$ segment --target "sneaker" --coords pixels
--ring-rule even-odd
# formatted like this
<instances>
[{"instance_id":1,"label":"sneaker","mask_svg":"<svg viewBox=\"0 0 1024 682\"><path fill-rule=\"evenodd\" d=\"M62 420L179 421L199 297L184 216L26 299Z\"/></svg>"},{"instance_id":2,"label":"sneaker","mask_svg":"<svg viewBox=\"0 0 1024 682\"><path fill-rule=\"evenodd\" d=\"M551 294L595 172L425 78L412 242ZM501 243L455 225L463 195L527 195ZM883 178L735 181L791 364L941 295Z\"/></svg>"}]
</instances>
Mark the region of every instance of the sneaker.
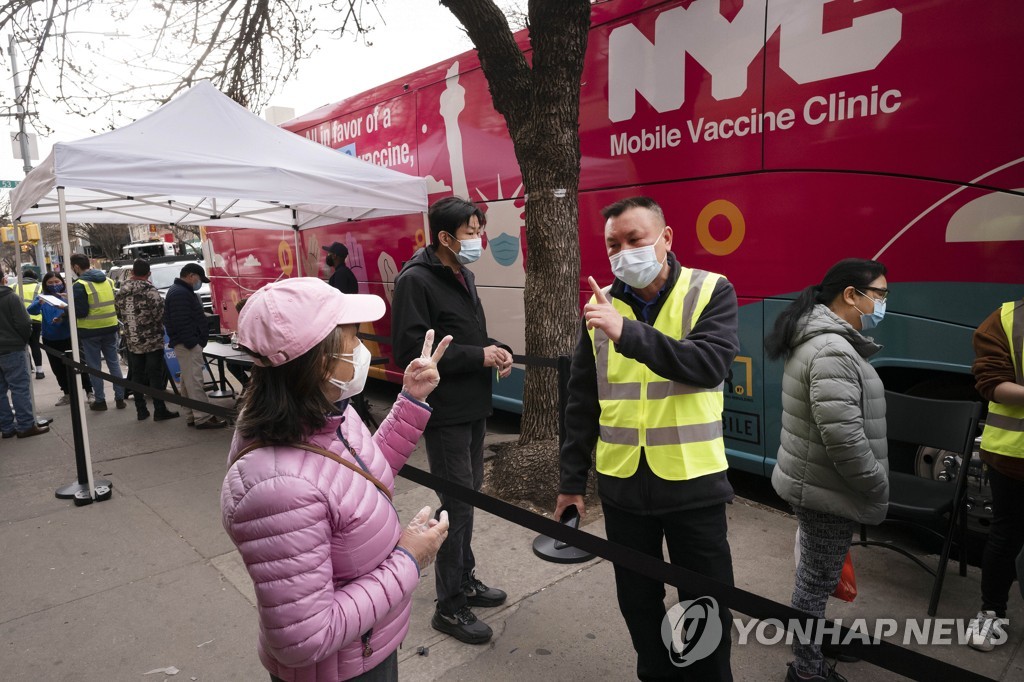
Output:
<instances>
[{"instance_id":1,"label":"sneaker","mask_svg":"<svg viewBox=\"0 0 1024 682\"><path fill-rule=\"evenodd\" d=\"M181 415L177 412L165 411L167 412L158 412L154 414L153 420L156 422L177 418Z\"/></svg>"},{"instance_id":2,"label":"sneaker","mask_svg":"<svg viewBox=\"0 0 1024 682\"><path fill-rule=\"evenodd\" d=\"M35 373L35 378L36 380L40 380L45 378L45 373L41 370L37 369Z\"/></svg>"},{"instance_id":3,"label":"sneaker","mask_svg":"<svg viewBox=\"0 0 1024 682\"><path fill-rule=\"evenodd\" d=\"M105 400L94 400L90 406L90 410L97 411L105 411L108 409L107 404Z\"/></svg>"},{"instance_id":4,"label":"sneaker","mask_svg":"<svg viewBox=\"0 0 1024 682\"><path fill-rule=\"evenodd\" d=\"M117 409L125 409L126 407L126 402L123 398L121 399L115 399L115 404Z\"/></svg>"},{"instance_id":5,"label":"sneaker","mask_svg":"<svg viewBox=\"0 0 1024 682\"><path fill-rule=\"evenodd\" d=\"M487 624L477 619L468 606L464 606L451 615L447 615L441 612L440 607L436 609L431 621L431 626L436 630L452 636L458 640L470 644L483 644L489 642L492 636L492 630Z\"/></svg>"},{"instance_id":6,"label":"sneaker","mask_svg":"<svg viewBox=\"0 0 1024 682\"><path fill-rule=\"evenodd\" d=\"M476 578L475 574L470 576L469 580L462 585L462 589L467 598L467 603L470 606L485 607L495 607L504 603L507 599L507 595L504 591L494 588L490 588Z\"/></svg>"},{"instance_id":7,"label":"sneaker","mask_svg":"<svg viewBox=\"0 0 1024 682\"><path fill-rule=\"evenodd\" d=\"M227 421L217 417L212 417L206 421L194 423L197 430L216 429L227 427Z\"/></svg>"},{"instance_id":8,"label":"sneaker","mask_svg":"<svg viewBox=\"0 0 1024 682\"><path fill-rule=\"evenodd\" d=\"M2 437L3 439L7 439L15 437L17 432L15 431L11 431L7 432L2 432Z\"/></svg>"},{"instance_id":9,"label":"sneaker","mask_svg":"<svg viewBox=\"0 0 1024 682\"><path fill-rule=\"evenodd\" d=\"M86 396L86 400L87 404L93 404L95 401L95 396L93 392L88 392Z\"/></svg>"},{"instance_id":10,"label":"sneaker","mask_svg":"<svg viewBox=\"0 0 1024 682\"><path fill-rule=\"evenodd\" d=\"M64 394L53 406L64 406L69 405L71 400L69 394Z\"/></svg>"},{"instance_id":11,"label":"sneaker","mask_svg":"<svg viewBox=\"0 0 1024 682\"><path fill-rule=\"evenodd\" d=\"M968 637L968 645L972 648L985 652L992 651L997 644L1001 644L1007 640L1004 628L1008 621L1004 618L999 618L994 611L985 610L978 612L977 616L971 620L967 631Z\"/></svg>"},{"instance_id":12,"label":"sneaker","mask_svg":"<svg viewBox=\"0 0 1024 682\"><path fill-rule=\"evenodd\" d=\"M30 429L19 431L16 434L18 439L40 435L46 433L50 430L48 426L35 424Z\"/></svg>"},{"instance_id":13,"label":"sneaker","mask_svg":"<svg viewBox=\"0 0 1024 682\"><path fill-rule=\"evenodd\" d=\"M786 682L847 682L845 677L836 672L835 667L823 662L824 673L822 674L805 677L797 672L795 665L792 662L788 664L788 669L786 678Z\"/></svg>"},{"instance_id":14,"label":"sneaker","mask_svg":"<svg viewBox=\"0 0 1024 682\"><path fill-rule=\"evenodd\" d=\"M142 421L147 420L150 416L150 412L147 410L137 411L137 420Z\"/></svg>"}]
</instances>

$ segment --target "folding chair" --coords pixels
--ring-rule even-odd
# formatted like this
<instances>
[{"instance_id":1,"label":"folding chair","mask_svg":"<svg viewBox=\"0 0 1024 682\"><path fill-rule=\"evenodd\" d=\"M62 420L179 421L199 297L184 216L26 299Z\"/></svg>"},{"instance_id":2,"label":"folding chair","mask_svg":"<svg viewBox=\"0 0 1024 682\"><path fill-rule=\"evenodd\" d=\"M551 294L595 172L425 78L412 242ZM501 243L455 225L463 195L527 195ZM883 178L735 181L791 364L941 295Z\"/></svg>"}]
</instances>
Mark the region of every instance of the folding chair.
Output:
<instances>
[{"instance_id":1,"label":"folding chair","mask_svg":"<svg viewBox=\"0 0 1024 682\"><path fill-rule=\"evenodd\" d=\"M898 552L909 558L934 576L927 614L934 616L938 605L954 535L958 531L961 577L966 575L965 551L966 519L965 490L982 408L981 404L973 401L948 401L922 398L886 391L887 436L889 440L937 448L959 454L961 462L954 482L931 480L899 472L889 472L890 496L886 522L899 522L923 529L942 539L943 543L937 568L930 566L913 553L891 541L868 540L866 526L861 526L860 539L855 545L884 547ZM935 530L934 526L943 527L944 534Z\"/></svg>"}]
</instances>

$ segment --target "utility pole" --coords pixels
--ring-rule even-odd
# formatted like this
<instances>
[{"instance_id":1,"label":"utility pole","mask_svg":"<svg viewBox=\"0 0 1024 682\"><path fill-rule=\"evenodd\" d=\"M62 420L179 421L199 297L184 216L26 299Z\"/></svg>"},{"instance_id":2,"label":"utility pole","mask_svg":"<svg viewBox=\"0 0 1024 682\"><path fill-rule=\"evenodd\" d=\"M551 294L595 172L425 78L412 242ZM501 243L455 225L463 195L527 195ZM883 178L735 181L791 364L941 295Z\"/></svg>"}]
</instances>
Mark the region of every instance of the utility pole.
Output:
<instances>
[{"instance_id":1,"label":"utility pole","mask_svg":"<svg viewBox=\"0 0 1024 682\"><path fill-rule=\"evenodd\" d=\"M17 66L16 40L13 32L9 38L8 50L13 78L16 112L8 116L13 116L17 119L19 131L17 135L23 164L23 170L26 175L32 170L32 160L30 155L28 134L26 130L26 120L28 113L25 109L22 99L22 95L19 72ZM36 262L41 271L47 271L42 238L36 243Z\"/></svg>"}]
</instances>

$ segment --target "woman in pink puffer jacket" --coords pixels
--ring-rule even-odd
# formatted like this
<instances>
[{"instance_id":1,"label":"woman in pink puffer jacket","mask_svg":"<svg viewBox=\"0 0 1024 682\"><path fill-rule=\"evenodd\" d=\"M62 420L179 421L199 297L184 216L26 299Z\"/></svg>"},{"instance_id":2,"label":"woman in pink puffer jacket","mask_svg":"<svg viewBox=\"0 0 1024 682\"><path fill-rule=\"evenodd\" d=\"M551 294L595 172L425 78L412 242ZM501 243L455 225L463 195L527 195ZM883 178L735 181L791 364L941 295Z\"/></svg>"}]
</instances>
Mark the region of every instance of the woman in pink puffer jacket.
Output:
<instances>
[{"instance_id":1,"label":"woman in pink puffer jacket","mask_svg":"<svg viewBox=\"0 0 1024 682\"><path fill-rule=\"evenodd\" d=\"M397 649L408 629L411 599L421 571L433 558L448 530L446 513L434 522L427 507L403 530L390 499L395 474L407 460L429 418L430 410L423 401L439 381L436 365L451 338L446 337L431 356L432 333L428 334L424 355L409 364L400 397L374 436L346 403L363 389L371 355L355 336L360 322L378 320L384 312L383 300L375 296L343 294L316 278L296 278L267 285L250 297L239 317L238 342L257 359L244 397L221 494L222 523L241 554L255 587L260 627L259 656L274 681L301 682L397 679ZM326 454L305 449L297 445L326 449Z\"/></svg>"}]
</instances>

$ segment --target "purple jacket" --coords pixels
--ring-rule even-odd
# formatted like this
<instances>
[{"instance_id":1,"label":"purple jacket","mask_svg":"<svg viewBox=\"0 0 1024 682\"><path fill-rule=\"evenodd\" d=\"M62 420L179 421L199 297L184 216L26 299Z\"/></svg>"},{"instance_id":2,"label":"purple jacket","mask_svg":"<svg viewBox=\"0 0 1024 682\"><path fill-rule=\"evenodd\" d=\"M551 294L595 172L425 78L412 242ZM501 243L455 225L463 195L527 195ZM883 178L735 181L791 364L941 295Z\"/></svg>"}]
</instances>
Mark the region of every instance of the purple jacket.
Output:
<instances>
[{"instance_id":1,"label":"purple jacket","mask_svg":"<svg viewBox=\"0 0 1024 682\"><path fill-rule=\"evenodd\" d=\"M221 491L222 523L244 560L255 587L260 628L259 657L268 671L288 682L335 682L357 676L379 664L398 647L408 630L412 594L419 580L419 568L409 553L395 547L404 528L388 498L364 477L319 454L278 445L250 452L228 470ZM363 466L392 491L395 473L405 464L429 419L430 410L402 394L375 434L371 434L350 406L343 416L330 418L324 428L307 440ZM236 432L228 461L247 444ZM339 429L355 451L356 458L347 452L336 434ZM365 641L373 653L364 658Z\"/></svg>"}]
</instances>

